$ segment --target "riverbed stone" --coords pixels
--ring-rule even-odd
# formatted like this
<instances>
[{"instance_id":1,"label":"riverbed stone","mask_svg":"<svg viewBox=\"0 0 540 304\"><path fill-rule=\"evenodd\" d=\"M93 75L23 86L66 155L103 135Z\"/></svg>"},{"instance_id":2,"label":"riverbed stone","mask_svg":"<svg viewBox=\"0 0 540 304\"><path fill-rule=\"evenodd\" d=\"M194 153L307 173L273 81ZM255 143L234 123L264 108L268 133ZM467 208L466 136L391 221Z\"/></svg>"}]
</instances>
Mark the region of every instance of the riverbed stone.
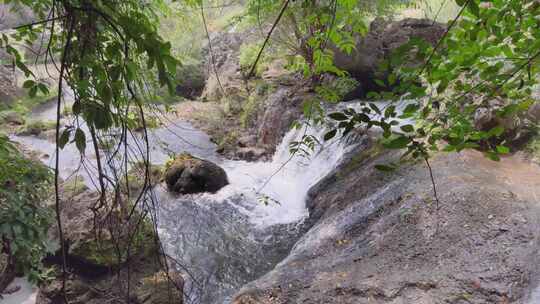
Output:
<instances>
[{"instance_id":1,"label":"riverbed stone","mask_svg":"<svg viewBox=\"0 0 540 304\"><path fill-rule=\"evenodd\" d=\"M226 172L219 166L209 161L198 158L186 153L182 153L175 157L166 170L164 178L169 190L180 194L188 194L206 192L214 193L228 184Z\"/></svg>"}]
</instances>

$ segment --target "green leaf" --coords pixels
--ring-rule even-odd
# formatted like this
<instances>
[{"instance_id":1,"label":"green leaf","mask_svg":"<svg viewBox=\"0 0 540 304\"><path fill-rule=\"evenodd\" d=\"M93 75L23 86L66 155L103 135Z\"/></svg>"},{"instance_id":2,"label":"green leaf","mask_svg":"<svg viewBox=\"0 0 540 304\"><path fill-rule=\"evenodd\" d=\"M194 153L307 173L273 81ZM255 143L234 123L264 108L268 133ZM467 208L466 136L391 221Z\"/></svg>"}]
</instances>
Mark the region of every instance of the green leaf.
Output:
<instances>
[{"instance_id":1,"label":"green leaf","mask_svg":"<svg viewBox=\"0 0 540 304\"><path fill-rule=\"evenodd\" d=\"M85 134L83 130L79 128L77 128L75 134L75 140L76 146L80 153L83 154L84 154L86 147L86 138Z\"/></svg>"},{"instance_id":2,"label":"green leaf","mask_svg":"<svg viewBox=\"0 0 540 304\"><path fill-rule=\"evenodd\" d=\"M480 15L479 7L475 0L470 0L468 6L469 11L474 15L477 17L481 16Z\"/></svg>"},{"instance_id":3,"label":"green leaf","mask_svg":"<svg viewBox=\"0 0 540 304\"><path fill-rule=\"evenodd\" d=\"M402 131L410 133L410 132L414 132L414 127L411 125L403 125L405 126L401 126L400 128Z\"/></svg>"},{"instance_id":4,"label":"green leaf","mask_svg":"<svg viewBox=\"0 0 540 304\"><path fill-rule=\"evenodd\" d=\"M29 92L29 96L32 98L34 98L37 94L38 87L36 86L34 86L30 88Z\"/></svg>"},{"instance_id":5,"label":"green leaf","mask_svg":"<svg viewBox=\"0 0 540 304\"><path fill-rule=\"evenodd\" d=\"M348 120L348 118L344 113L340 112L333 112L335 113L331 113L327 116L334 120L339 121L343 121Z\"/></svg>"},{"instance_id":6,"label":"green leaf","mask_svg":"<svg viewBox=\"0 0 540 304\"><path fill-rule=\"evenodd\" d=\"M324 135L324 140L327 141L333 138L334 138L337 133L337 129L334 129L328 132Z\"/></svg>"},{"instance_id":7,"label":"green leaf","mask_svg":"<svg viewBox=\"0 0 540 304\"><path fill-rule=\"evenodd\" d=\"M62 149L63 149L68 142L70 137L71 129L64 129L64 130L59 138L58 143L59 148Z\"/></svg>"},{"instance_id":8,"label":"green leaf","mask_svg":"<svg viewBox=\"0 0 540 304\"><path fill-rule=\"evenodd\" d=\"M498 145L497 147L496 145L496 149L497 153L502 154L506 154L510 153L510 149L508 147L504 146L502 146Z\"/></svg>"},{"instance_id":9,"label":"green leaf","mask_svg":"<svg viewBox=\"0 0 540 304\"><path fill-rule=\"evenodd\" d=\"M497 137L503 134L504 132L504 127L502 126L497 126L488 131L488 137L493 137L493 136Z\"/></svg>"},{"instance_id":10,"label":"green leaf","mask_svg":"<svg viewBox=\"0 0 540 304\"><path fill-rule=\"evenodd\" d=\"M411 139L407 137L403 136L398 136L383 143L383 146L389 149L401 149L407 147L407 146L411 141Z\"/></svg>"},{"instance_id":11,"label":"green leaf","mask_svg":"<svg viewBox=\"0 0 540 304\"><path fill-rule=\"evenodd\" d=\"M377 85L381 87L386 87L386 85L383 81L379 79L376 79L374 80Z\"/></svg>"},{"instance_id":12,"label":"green leaf","mask_svg":"<svg viewBox=\"0 0 540 304\"><path fill-rule=\"evenodd\" d=\"M494 161L500 161L500 158L498 154L494 152L490 151L489 151L484 154L490 159Z\"/></svg>"},{"instance_id":13,"label":"green leaf","mask_svg":"<svg viewBox=\"0 0 540 304\"><path fill-rule=\"evenodd\" d=\"M35 81L31 80L26 80L23 84L23 88L28 89L29 89L35 86Z\"/></svg>"}]
</instances>

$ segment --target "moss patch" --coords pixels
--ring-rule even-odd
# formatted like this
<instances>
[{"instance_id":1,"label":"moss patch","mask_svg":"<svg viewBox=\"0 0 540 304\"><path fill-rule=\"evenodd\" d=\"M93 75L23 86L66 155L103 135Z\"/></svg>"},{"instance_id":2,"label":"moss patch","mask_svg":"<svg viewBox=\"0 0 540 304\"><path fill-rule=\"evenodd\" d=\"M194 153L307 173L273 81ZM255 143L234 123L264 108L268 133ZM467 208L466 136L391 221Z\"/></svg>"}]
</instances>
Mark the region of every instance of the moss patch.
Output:
<instances>
[{"instance_id":1,"label":"moss patch","mask_svg":"<svg viewBox=\"0 0 540 304\"><path fill-rule=\"evenodd\" d=\"M135 162L127 173L127 184L126 181L126 177L123 178L121 183L123 192L127 194L127 187L129 184L129 192L131 197L138 195L142 189L144 185L146 168L144 162ZM161 166L150 164L149 167L150 180L149 181L150 186L154 186L160 182L163 172L163 167Z\"/></svg>"},{"instance_id":2,"label":"moss patch","mask_svg":"<svg viewBox=\"0 0 540 304\"><path fill-rule=\"evenodd\" d=\"M140 220L140 215L136 213L131 219L129 223L124 224L118 223L118 229L113 231L114 237L109 230L102 230L94 235L88 237L88 239L81 240L71 248L70 255L82 260L92 265L107 267L111 267L125 263L128 257L128 244L131 257L141 257L150 256L157 249L155 239L154 231L150 222L145 219Z\"/></svg>"},{"instance_id":3,"label":"moss patch","mask_svg":"<svg viewBox=\"0 0 540 304\"><path fill-rule=\"evenodd\" d=\"M53 121L31 120L33 121L27 121L25 125L18 130L17 134L20 135L27 135L25 136L32 135L36 136L39 135L45 131L55 129L56 125L56 121L54 121Z\"/></svg>"}]
</instances>

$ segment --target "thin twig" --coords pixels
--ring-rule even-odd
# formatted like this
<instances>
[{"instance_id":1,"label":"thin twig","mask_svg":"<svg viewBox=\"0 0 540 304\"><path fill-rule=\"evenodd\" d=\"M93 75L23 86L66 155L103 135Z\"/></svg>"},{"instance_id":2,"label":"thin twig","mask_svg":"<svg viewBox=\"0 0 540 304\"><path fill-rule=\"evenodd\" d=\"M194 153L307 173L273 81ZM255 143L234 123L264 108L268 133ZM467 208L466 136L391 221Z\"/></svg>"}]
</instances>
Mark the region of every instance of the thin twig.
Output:
<instances>
[{"instance_id":1,"label":"thin twig","mask_svg":"<svg viewBox=\"0 0 540 304\"><path fill-rule=\"evenodd\" d=\"M215 56L213 51L211 38L208 29L205 16L203 5L202 1L201 0L200 13L201 11L201 16L205 31L208 42L209 50L210 55L213 69L215 74L216 79L224 97L226 97L226 93L224 88L221 82L216 64Z\"/></svg>"},{"instance_id":2,"label":"thin twig","mask_svg":"<svg viewBox=\"0 0 540 304\"><path fill-rule=\"evenodd\" d=\"M272 26L272 27L268 33L262 46L248 74L246 78L249 78L253 76L255 69L270 38L273 32L277 26L285 12L290 2L290 0L285 0L285 1L278 16Z\"/></svg>"},{"instance_id":3,"label":"thin twig","mask_svg":"<svg viewBox=\"0 0 540 304\"><path fill-rule=\"evenodd\" d=\"M54 177L55 183L55 207L56 219L59 233L60 245L62 253L62 292L65 302L68 303L66 290L67 266L67 256L66 249L62 227L60 204L59 175L59 161L60 147L59 143L60 139L61 109L63 82L64 73L65 71L71 45L71 41L74 30L75 21L72 17L67 35L61 62L58 86L58 91L56 115L56 124L55 167L54 171L55 175Z\"/></svg>"}]
</instances>

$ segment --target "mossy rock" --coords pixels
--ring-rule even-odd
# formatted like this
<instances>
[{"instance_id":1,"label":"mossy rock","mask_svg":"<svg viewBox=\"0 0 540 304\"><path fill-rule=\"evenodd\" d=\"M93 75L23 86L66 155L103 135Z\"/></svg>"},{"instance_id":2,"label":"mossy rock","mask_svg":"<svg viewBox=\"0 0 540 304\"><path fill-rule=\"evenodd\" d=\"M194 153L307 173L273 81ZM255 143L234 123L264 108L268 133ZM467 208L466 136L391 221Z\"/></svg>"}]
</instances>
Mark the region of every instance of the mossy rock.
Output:
<instances>
[{"instance_id":1,"label":"mossy rock","mask_svg":"<svg viewBox=\"0 0 540 304\"><path fill-rule=\"evenodd\" d=\"M123 264L128 260L127 249L129 244L131 257L144 257L151 256L157 250L154 230L151 224L147 220L138 221L139 214L135 214L129 224L118 223L119 230L115 232L114 239L108 230L102 230L95 234L89 232L87 237L80 239L70 246L69 256L77 262L81 264L81 267L112 267ZM128 243L131 238L131 244Z\"/></svg>"},{"instance_id":2,"label":"mossy rock","mask_svg":"<svg viewBox=\"0 0 540 304\"><path fill-rule=\"evenodd\" d=\"M197 158L187 153L182 153L174 158L167 166L164 177L166 183L169 190L177 193L184 194L207 192L214 193L223 187L228 184L226 172L219 166L209 161Z\"/></svg>"},{"instance_id":3,"label":"mossy rock","mask_svg":"<svg viewBox=\"0 0 540 304\"><path fill-rule=\"evenodd\" d=\"M130 197L137 196L143 188L145 180L145 172L146 170L144 162L135 162L129 170L127 174L127 183L126 181L126 177L123 178L121 184L123 193L128 193L128 185ZM160 182L163 174L163 167L158 165L150 164L148 170L149 168L149 186L153 187Z\"/></svg>"},{"instance_id":4,"label":"mossy rock","mask_svg":"<svg viewBox=\"0 0 540 304\"><path fill-rule=\"evenodd\" d=\"M37 120L33 121L30 121L25 124L17 133L18 135L29 136L31 135L36 136L40 135L41 133L46 131L55 129L56 125L56 122L52 121L46 121Z\"/></svg>"}]
</instances>

